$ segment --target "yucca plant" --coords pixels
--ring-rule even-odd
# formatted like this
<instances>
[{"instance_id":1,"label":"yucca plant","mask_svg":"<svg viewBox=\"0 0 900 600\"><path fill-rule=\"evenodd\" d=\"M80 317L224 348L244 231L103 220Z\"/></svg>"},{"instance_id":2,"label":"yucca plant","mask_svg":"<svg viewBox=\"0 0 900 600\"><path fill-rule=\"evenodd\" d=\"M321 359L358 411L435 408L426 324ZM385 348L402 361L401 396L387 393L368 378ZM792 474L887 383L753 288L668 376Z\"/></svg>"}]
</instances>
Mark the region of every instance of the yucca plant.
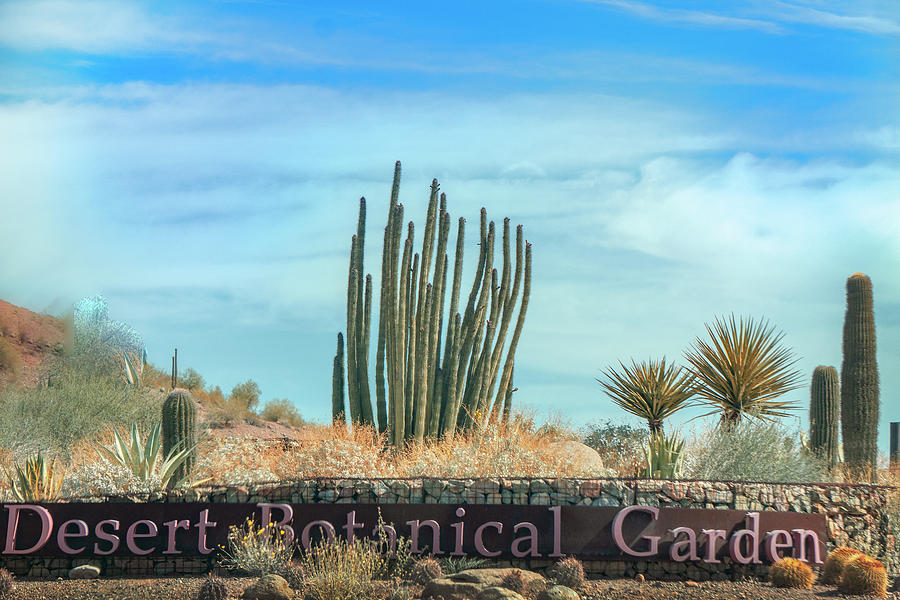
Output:
<instances>
[{"instance_id":1,"label":"yucca plant","mask_svg":"<svg viewBox=\"0 0 900 600\"><path fill-rule=\"evenodd\" d=\"M637 364L632 358L632 364L629 368L620 361L621 373L611 368L604 371L609 381L597 380L616 404L625 411L647 420L652 435L662 432L664 419L689 404L690 399L695 395L693 376L679 367L672 364L667 365L664 357L661 361L651 360Z\"/></svg>"},{"instance_id":2,"label":"yucca plant","mask_svg":"<svg viewBox=\"0 0 900 600\"><path fill-rule=\"evenodd\" d=\"M780 345L785 334L776 331L767 321L757 322L750 318L745 321L743 316L738 322L732 314L728 320L716 318L713 326L705 325L710 338L709 342L697 338L692 348L685 352L685 358L690 364L689 370L696 379L698 386L696 392L701 402L715 408L710 414L720 413L723 424L730 429L746 415L767 420L789 416L789 410L796 408L794 403L776 400L785 393L800 387L800 371L790 369L797 361L791 350Z\"/></svg>"},{"instance_id":3,"label":"yucca plant","mask_svg":"<svg viewBox=\"0 0 900 600\"><path fill-rule=\"evenodd\" d=\"M110 459L129 470L137 479L147 484L158 471L161 489L165 488L192 450L192 448L174 448L164 459L161 449L161 424L157 423L151 430L145 441L143 441L137 423L133 421L131 429L131 439L127 443L118 431L114 431L114 442L111 448L100 445L96 446L97 451L102 455Z\"/></svg>"},{"instance_id":4,"label":"yucca plant","mask_svg":"<svg viewBox=\"0 0 900 600\"><path fill-rule=\"evenodd\" d=\"M15 464L15 474L10 473L4 469L13 496L19 502L40 502L51 501L57 498L64 474L62 469L57 469L55 458L48 463L40 452L35 456L25 460L24 467Z\"/></svg>"},{"instance_id":5,"label":"yucca plant","mask_svg":"<svg viewBox=\"0 0 900 600\"><path fill-rule=\"evenodd\" d=\"M645 448L646 465L642 476L646 478L663 479L675 479L681 476L684 460L684 452L685 442L678 433L667 435L660 432L651 436Z\"/></svg>"}]
</instances>

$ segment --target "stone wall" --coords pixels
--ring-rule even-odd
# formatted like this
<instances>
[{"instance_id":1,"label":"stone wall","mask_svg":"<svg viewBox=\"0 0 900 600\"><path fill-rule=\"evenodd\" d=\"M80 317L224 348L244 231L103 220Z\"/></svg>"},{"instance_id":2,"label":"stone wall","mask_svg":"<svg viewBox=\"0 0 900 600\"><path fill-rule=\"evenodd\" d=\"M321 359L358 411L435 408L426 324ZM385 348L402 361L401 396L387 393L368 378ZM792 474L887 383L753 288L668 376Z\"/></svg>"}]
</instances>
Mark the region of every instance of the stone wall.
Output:
<instances>
[{"instance_id":1,"label":"stone wall","mask_svg":"<svg viewBox=\"0 0 900 600\"><path fill-rule=\"evenodd\" d=\"M415 503L626 506L634 504L660 507L787 511L826 514L828 546L850 545L882 560L890 573L897 574L900 562L889 527L888 500L899 490L881 486L829 484L790 484L614 479L533 479L493 478L488 479L386 479L378 480L324 479L241 487L215 488L208 487L162 492L143 497L80 499L86 502L246 502L331 503ZM81 558L0 558L0 564L22 576L45 577L64 576L70 567L89 562L98 565L106 575L141 574L203 573L216 563L210 558L107 558L96 560ZM726 559L722 564L678 563L663 561L585 561L585 569L594 576L630 576L643 572L649 577L691 578L696 580L735 578L766 575L767 567L729 564ZM549 561L497 561L497 563L539 569L549 566Z\"/></svg>"}]
</instances>

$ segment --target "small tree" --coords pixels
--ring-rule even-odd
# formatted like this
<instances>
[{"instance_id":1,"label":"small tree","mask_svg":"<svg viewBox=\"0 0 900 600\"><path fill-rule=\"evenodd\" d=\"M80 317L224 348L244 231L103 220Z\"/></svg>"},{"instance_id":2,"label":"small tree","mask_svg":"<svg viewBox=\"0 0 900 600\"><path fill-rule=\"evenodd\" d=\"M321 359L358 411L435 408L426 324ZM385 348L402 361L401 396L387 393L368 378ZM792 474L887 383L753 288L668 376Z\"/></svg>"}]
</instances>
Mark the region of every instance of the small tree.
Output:
<instances>
[{"instance_id":1,"label":"small tree","mask_svg":"<svg viewBox=\"0 0 900 600\"><path fill-rule=\"evenodd\" d=\"M235 385L231 392L229 399L229 403L234 403L243 407L248 411L254 411L259 402L261 391L257 383L250 378L246 381Z\"/></svg>"}]
</instances>

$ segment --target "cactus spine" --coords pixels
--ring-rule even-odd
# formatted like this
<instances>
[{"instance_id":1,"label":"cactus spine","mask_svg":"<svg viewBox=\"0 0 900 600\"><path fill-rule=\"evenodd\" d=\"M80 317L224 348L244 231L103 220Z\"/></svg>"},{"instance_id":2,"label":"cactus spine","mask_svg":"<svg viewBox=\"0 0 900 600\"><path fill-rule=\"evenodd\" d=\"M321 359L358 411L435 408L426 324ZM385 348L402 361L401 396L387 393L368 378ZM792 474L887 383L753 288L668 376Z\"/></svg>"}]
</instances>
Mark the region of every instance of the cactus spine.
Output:
<instances>
[{"instance_id":1,"label":"cactus spine","mask_svg":"<svg viewBox=\"0 0 900 600\"><path fill-rule=\"evenodd\" d=\"M177 387L167 395L162 408L162 437L163 453L167 456L174 450L178 451L189 448L188 456L175 472L169 483L169 487L173 488L178 482L188 477L192 471L196 460L196 446L197 442L196 427L197 406L188 391Z\"/></svg>"},{"instance_id":2,"label":"cactus spine","mask_svg":"<svg viewBox=\"0 0 900 600\"><path fill-rule=\"evenodd\" d=\"M876 356L876 343L871 279L862 273L856 273L847 279L847 304L843 332L843 359L841 371L841 420L844 454L845 460L851 468L861 474L875 469L877 457L877 431L879 415L879 383Z\"/></svg>"},{"instance_id":3,"label":"cactus spine","mask_svg":"<svg viewBox=\"0 0 900 600\"><path fill-rule=\"evenodd\" d=\"M511 402L513 361L528 305L531 274L531 245L524 241L522 226L516 228L515 264L512 260L509 219L503 221L502 272L494 268L495 223L487 221L487 212L482 208L479 259L467 304L460 313L459 301L463 265L465 220L459 218L452 275L449 271L449 237L451 222L444 194L440 193L437 180L432 181L420 253L414 250L414 224L409 222L403 239L404 206L399 203L400 162L395 167L384 237L375 367L375 409L373 413L369 390L368 358L372 286L371 276L363 276L366 203L361 198L357 234L352 238L347 295L347 379L348 403L351 422L377 426L398 447L406 440L452 434L458 427L469 428L508 416ZM519 304L513 335L507 349L506 337ZM340 387L336 366L333 387L334 407Z\"/></svg>"},{"instance_id":4,"label":"cactus spine","mask_svg":"<svg viewBox=\"0 0 900 600\"><path fill-rule=\"evenodd\" d=\"M817 366L813 373L811 387L810 412L810 444L816 455L828 461L829 466L834 467L839 461L839 444L838 440L840 415L840 394L839 379L837 371L834 366Z\"/></svg>"}]
</instances>

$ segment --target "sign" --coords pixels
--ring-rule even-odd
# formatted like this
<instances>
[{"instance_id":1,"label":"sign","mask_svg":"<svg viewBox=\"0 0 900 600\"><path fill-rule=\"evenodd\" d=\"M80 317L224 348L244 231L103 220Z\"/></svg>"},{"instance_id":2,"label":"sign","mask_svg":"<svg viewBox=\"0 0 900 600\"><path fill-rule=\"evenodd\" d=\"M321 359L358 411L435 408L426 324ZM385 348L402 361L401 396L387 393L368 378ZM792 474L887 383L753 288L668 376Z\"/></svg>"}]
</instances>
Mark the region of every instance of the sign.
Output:
<instances>
[{"instance_id":1,"label":"sign","mask_svg":"<svg viewBox=\"0 0 900 600\"><path fill-rule=\"evenodd\" d=\"M296 540L305 548L323 539L375 537L380 526L394 544L398 535L411 539L413 553L429 552L437 556L480 556L488 558L559 558L567 555L588 560L629 559L720 562L725 556L740 564L769 563L787 555L820 565L825 553L825 516L821 514L651 507L634 505L629 507L410 504L166 503L45 503L2 505L6 516L0 520L4 556L206 556L226 543L230 526L241 526L248 517L283 529L288 543Z\"/></svg>"}]
</instances>

